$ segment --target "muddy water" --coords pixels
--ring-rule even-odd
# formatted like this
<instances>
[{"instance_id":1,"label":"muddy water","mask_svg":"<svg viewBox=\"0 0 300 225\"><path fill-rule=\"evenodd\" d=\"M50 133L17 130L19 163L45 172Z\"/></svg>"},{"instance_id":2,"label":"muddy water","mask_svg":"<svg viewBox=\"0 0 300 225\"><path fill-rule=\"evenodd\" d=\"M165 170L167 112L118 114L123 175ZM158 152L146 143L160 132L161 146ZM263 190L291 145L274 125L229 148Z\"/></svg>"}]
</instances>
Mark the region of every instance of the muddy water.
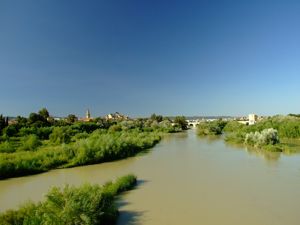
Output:
<instances>
[{"instance_id":1,"label":"muddy water","mask_svg":"<svg viewBox=\"0 0 300 225\"><path fill-rule=\"evenodd\" d=\"M300 155L295 155L263 154L253 151L248 151L238 147L228 146L221 140L200 139L196 136L194 131L190 130L186 133L176 134L168 136L149 153L124 160L103 164L52 171L47 173L31 176L0 181L0 211L16 207L21 203L29 199L36 201L41 199L50 186L62 186L67 183L78 185L85 182L100 183L131 172L137 175L140 180L137 189L127 193L119 200L120 216L118 224L173 225L192 224L219 225L251 225L255 224L272 225L300 225Z\"/></svg>"}]
</instances>

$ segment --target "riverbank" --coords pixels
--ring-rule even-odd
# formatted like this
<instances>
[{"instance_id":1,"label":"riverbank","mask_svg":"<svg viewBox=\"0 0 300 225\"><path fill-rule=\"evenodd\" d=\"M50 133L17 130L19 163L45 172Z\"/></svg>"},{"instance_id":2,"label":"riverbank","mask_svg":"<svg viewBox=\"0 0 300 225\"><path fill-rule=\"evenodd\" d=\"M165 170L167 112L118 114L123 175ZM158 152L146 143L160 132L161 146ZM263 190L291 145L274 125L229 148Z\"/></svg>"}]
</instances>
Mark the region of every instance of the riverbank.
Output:
<instances>
[{"instance_id":1,"label":"riverbank","mask_svg":"<svg viewBox=\"0 0 300 225\"><path fill-rule=\"evenodd\" d=\"M47 146L36 151L26 151L11 153L0 153L0 179L22 176L44 172L57 168L64 168L112 161L132 156L144 150L152 147L160 141L162 134L155 132L145 132L137 130L121 131L110 132L103 130L96 130L86 138L77 140L73 143L67 144L63 144L56 146Z\"/></svg>"},{"instance_id":2,"label":"riverbank","mask_svg":"<svg viewBox=\"0 0 300 225\"><path fill-rule=\"evenodd\" d=\"M247 147L253 147L259 149L263 151L276 152L285 152L289 153L296 152L300 152L300 118L292 116L274 116L262 120L253 125L245 125L240 123L236 121L225 121L219 120L211 122L207 122L200 124L197 128L197 132L200 136L223 135L225 136L224 140L229 143L237 144L241 144Z\"/></svg>"}]
</instances>

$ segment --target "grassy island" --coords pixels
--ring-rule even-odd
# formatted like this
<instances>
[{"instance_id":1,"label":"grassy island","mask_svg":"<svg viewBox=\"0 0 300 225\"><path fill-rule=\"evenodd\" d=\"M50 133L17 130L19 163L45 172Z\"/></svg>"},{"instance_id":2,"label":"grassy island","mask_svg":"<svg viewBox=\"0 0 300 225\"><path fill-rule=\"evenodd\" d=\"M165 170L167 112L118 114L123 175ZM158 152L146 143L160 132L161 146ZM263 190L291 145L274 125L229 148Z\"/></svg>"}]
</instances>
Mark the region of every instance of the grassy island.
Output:
<instances>
[{"instance_id":1,"label":"grassy island","mask_svg":"<svg viewBox=\"0 0 300 225\"><path fill-rule=\"evenodd\" d=\"M102 186L97 185L85 184L79 187L70 186L66 186L62 189L54 187L47 193L44 201L36 203L30 202L22 206L17 210L9 210L1 214L0 215L0 225L22 225L26 224L31 225L44 225L48 224L63 225L75 225L79 224L84 225L90 225L94 224L103 225L114 225L118 216L118 211L114 201L116 196L124 192L132 189L136 184L136 177L133 175L128 175L117 179L115 182L109 182Z\"/></svg>"}]
</instances>

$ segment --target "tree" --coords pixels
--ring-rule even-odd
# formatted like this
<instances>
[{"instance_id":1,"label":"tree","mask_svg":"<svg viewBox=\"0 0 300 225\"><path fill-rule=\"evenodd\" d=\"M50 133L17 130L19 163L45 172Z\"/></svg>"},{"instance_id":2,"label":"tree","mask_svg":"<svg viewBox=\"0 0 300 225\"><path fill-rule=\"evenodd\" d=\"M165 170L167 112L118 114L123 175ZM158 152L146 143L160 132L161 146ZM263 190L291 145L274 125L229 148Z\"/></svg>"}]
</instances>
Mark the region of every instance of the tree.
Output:
<instances>
[{"instance_id":1,"label":"tree","mask_svg":"<svg viewBox=\"0 0 300 225\"><path fill-rule=\"evenodd\" d=\"M44 117L39 114L35 113L30 113L28 120L29 124L32 125L37 123L42 122L42 123L46 121L45 120Z\"/></svg>"},{"instance_id":2,"label":"tree","mask_svg":"<svg viewBox=\"0 0 300 225\"><path fill-rule=\"evenodd\" d=\"M264 129L264 130L260 132L256 131L256 132L247 133L245 137L245 143L248 144L252 145L256 147L260 147L266 145L274 145L279 143L278 131L277 130L272 128L267 128L269 129Z\"/></svg>"},{"instance_id":3,"label":"tree","mask_svg":"<svg viewBox=\"0 0 300 225\"><path fill-rule=\"evenodd\" d=\"M45 108L43 108L37 113L46 120L47 120L50 115L49 114L48 110Z\"/></svg>"},{"instance_id":4,"label":"tree","mask_svg":"<svg viewBox=\"0 0 300 225\"><path fill-rule=\"evenodd\" d=\"M157 121L158 123L162 121L163 121L163 116L161 115L156 115L155 113L151 115L150 119L153 121Z\"/></svg>"},{"instance_id":5,"label":"tree","mask_svg":"<svg viewBox=\"0 0 300 225\"><path fill-rule=\"evenodd\" d=\"M176 116L174 120L174 123L179 126L182 130L186 130L188 125L188 124L185 117L183 116Z\"/></svg>"},{"instance_id":6,"label":"tree","mask_svg":"<svg viewBox=\"0 0 300 225\"><path fill-rule=\"evenodd\" d=\"M198 124L197 129L197 133L200 135L221 135L223 132L224 127L226 126L227 122L222 120L223 119L218 119L220 120L209 121ZM232 128L228 127L228 131L229 130Z\"/></svg>"},{"instance_id":7,"label":"tree","mask_svg":"<svg viewBox=\"0 0 300 225\"><path fill-rule=\"evenodd\" d=\"M13 124L11 125L10 125L3 129L3 134L8 137L12 137L17 135L18 132L17 125Z\"/></svg>"},{"instance_id":8,"label":"tree","mask_svg":"<svg viewBox=\"0 0 300 225\"><path fill-rule=\"evenodd\" d=\"M8 118L5 118L1 113L0 118L0 131L1 133L3 129L8 126Z\"/></svg>"},{"instance_id":9,"label":"tree","mask_svg":"<svg viewBox=\"0 0 300 225\"><path fill-rule=\"evenodd\" d=\"M55 127L49 137L49 138L51 142L56 144L69 143L71 140L72 134L72 130L68 127Z\"/></svg>"},{"instance_id":10,"label":"tree","mask_svg":"<svg viewBox=\"0 0 300 225\"><path fill-rule=\"evenodd\" d=\"M27 122L28 122L27 118L21 116L17 116L16 120L19 127L20 126L21 127L26 126Z\"/></svg>"},{"instance_id":11,"label":"tree","mask_svg":"<svg viewBox=\"0 0 300 225\"><path fill-rule=\"evenodd\" d=\"M78 119L74 114L69 114L66 119L68 123L73 123L79 120Z\"/></svg>"},{"instance_id":12,"label":"tree","mask_svg":"<svg viewBox=\"0 0 300 225\"><path fill-rule=\"evenodd\" d=\"M20 150L27 151L33 151L37 149L37 147L38 147L42 144L37 135L33 134L30 135L21 137L21 146L19 148Z\"/></svg>"}]
</instances>

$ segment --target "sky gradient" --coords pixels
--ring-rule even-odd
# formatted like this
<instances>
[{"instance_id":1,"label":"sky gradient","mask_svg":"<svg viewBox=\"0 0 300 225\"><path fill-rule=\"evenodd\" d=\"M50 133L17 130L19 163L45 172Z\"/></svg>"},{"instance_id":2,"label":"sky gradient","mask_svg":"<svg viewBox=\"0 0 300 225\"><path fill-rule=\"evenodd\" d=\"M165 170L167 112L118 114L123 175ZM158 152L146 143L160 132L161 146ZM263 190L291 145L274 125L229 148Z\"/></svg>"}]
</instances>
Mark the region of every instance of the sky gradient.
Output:
<instances>
[{"instance_id":1,"label":"sky gradient","mask_svg":"<svg viewBox=\"0 0 300 225\"><path fill-rule=\"evenodd\" d=\"M63 116L72 113L82 117L88 107L94 117L117 111L133 116L147 116L154 112L165 115L244 115L250 113L265 115L300 113L300 1L281 0L251 1L199 1L117 0L98 1L34 0L21 1L1 0L0 8L0 114L15 116L20 115L26 116L31 112L46 106L52 115Z\"/></svg>"}]
</instances>

